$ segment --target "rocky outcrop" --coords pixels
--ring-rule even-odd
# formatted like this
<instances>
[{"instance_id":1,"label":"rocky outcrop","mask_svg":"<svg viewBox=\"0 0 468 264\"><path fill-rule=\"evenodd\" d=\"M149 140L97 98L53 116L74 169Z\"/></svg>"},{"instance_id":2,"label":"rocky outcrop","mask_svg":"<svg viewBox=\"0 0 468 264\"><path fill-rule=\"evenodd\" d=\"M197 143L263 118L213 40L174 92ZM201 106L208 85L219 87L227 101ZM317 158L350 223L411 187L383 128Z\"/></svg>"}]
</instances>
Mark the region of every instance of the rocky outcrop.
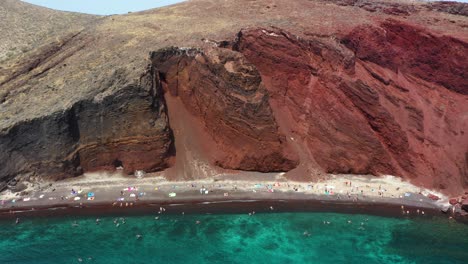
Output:
<instances>
[{"instance_id":1,"label":"rocky outcrop","mask_svg":"<svg viewBox=\"0 0 468 264\"><path fill-rule=\"evenodd\" d=\"M143 77L143 87L127 87L103 98L97 98L81 102L74 107L71 118L72 126L78 130L73 132L74 137L78 139L78 147L76 151L80 164L84 171L103 170L112 170L120 166L128 173L132 173L136 170L144 170L149 172L161 170L169 166L170 159L174 154L173 141L163 100L162 95L154 85L150 75Z\"/></svg>"},{"instance_id":2,"label":"rocky outcrop","mask_svg":"<svg viewBox=\"0 0 468 264\"><path fill-rule=\"evenodd\" d=\"M359 59L372 62L396 72L399 71L413 75L427 81L439 84L453 91L467 95L468 93L468 59L468 43L459 40L451 37L441 36L437 36L420 28L403 23L396 20L387 20L378 27L372 26L362 26L357 28L345 37L344 41L347 47L354 51Z\"/></svg>"},{"instance_id":3,"label":"rocky outcrop","mask_svg":"<svg viewBox=\"0 0 468 264\"><path fill-rule=\"evenodd\" d=\"M178 97L188 111L202 121L203 128L211 137L208 144L214 144L217 149L208 155L212 157L212 163L224 168L230 169L267 172L278 171L288 171L296 166L297 162L293 154L288 152L285 137L278 132L277 125L269 105L267 92L263 86L262 80L254 65L250 63L238 52L217 48L212 48L204 50L170 48L152 53L151 57L152 63L160 79L160 83L163 89L169 96Z\"/></svg>"},{"instance_id":4,"label":"rocky outcrop","mask_svg":"<svg viewBox=\"0 0 468 264\"><path fill-rule=\"evenodd\" d=\"M150 73L142 77L140 86L133 86L125 87L116 91L108 91L108 94L99 94L93 98L81 101L75 104L69 109L36 119L20 123L0 133L0 158L4 165L0 167L0 180L8 180L14 177L32 172L56 179L78 175L86 171L104 169L113 170L121 165L127 173L140 169L150 171L160 170L167 167L170 157L174 154L172 146L172 137L161 95L156 89Z\"/></svg>"},{"instance_id":5,"label":"rocky outcrop","mask_svg":"<svg viewBox=\"0 0 468 264\"><path fill-rule=\"evenodd\" d=\"M418 28L392 20L383 22L379 27L360 27L342 39L345 45L326 39L303 39L281 30L253 30L241 31L233 45L234 49L244 54L260 71L280 126L291 132L288 136L300 142L304 152L310 154L305 159L313 160L323 171L338 173L388 174L404 176L423 186L444 189L451 192L458 192L466 186L468 178L465 156L468 144L467 138L464 134L468 125L465 121L460 121L468 110L466 102L467 43L447 37L437 37ZM424 52L425 56L417 55L417 49L422 48L419 43L425 43L424 49L440 52ZM284 111L288 112L289 119L282 118ZM387 32L380 39L378 32Z\"/></svg>"},{"instance_id":6,"label":"rocky outcrop","mask_svg":"<svg viewBox=\"0 0 468 264\"><path fill-rule=\"evenodd\" d=\"M55 114L27 122L20 123L6 131L1 131L0 136L0 158L2 162L0 169L0 181L7 181L18 175L26 174L30 172L34 172L58 179L67 176L79 175L83 172L79 169L79 160L77 156L73 154L73 150L76 145L76 137L70 121L70 111Z\"/></svg>"}]
</instances>

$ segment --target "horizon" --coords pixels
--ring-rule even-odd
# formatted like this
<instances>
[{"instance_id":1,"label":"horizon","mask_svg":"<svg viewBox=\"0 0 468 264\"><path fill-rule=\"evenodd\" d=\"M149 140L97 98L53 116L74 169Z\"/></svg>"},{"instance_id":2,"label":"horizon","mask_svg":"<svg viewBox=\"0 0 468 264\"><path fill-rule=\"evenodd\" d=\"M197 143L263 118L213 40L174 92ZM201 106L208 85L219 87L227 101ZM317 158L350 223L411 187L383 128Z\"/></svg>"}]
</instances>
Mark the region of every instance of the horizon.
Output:
<instances>
[{"instance_id":1,"label":"horizon","mask_svg":"<svg viewBox=\"0 0 468 264\"><path fill-rule=\"evenodd\" d=\"M97 2L94 0L69 0L65 1L61 0L21 0L21 1L40 6L56 10L62 11L75 12L96 15L102 15L125 14L131 12L137 12L155 8L157 8L183 2L187 0L132 0L134 1L126 0L101 0ZM468 3L468 0L456 0L455 2ZM442 1L453 1L451 0L439 0ZM436 2L434 1L426 1L429 2Z\"/></svg>"}]
</instances>

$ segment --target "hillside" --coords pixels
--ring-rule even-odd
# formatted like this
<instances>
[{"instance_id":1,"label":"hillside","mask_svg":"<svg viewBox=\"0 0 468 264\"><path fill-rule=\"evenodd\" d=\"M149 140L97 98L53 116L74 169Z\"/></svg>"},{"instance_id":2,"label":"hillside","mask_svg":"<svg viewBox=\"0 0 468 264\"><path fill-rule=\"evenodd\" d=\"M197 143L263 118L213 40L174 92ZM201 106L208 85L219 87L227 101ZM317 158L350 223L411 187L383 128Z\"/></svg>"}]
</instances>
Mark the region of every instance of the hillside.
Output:
<instances>
[{"instance_id":1,"label":"hillside","mask_svg":"<svg viewBox=\"0 0 468 264\"><path fill-rule=\"evenodd\" d=\"M12 60L0 73L0 158L4 165L0 169L0 181L31 176L61 178L96 170L112 170L121 165L129 174L135 170L162 171L170 179L206 178L231 170L267 172L285 171L288 178L305 181L321 178L327 173L388 174L400 176L422 186L439 189L447 193L459 193L468 187L468 20L462 11L455 14L435 5L409 1L377 1L241 0L237 1L193 0L172 6L124 15L103 17L79 32L54 35L55 39Z\"/></svg>"},{"instance_id":2,"label":"hillside","mask_svg":"<svg viewBox=\"0 0 468 264\"><path fill-rule=\"evenodd\" d=\"M16 0L2 0L0 3L0 19L1 23L0 30L0 34L2 38L0 42L0 62L10 59L18 55L26 52L54 38L59 36L65 32L81 30L84 26L100 17L98 16L68 12L58 11L37 6Z\"/></svg>"}]
</instances>

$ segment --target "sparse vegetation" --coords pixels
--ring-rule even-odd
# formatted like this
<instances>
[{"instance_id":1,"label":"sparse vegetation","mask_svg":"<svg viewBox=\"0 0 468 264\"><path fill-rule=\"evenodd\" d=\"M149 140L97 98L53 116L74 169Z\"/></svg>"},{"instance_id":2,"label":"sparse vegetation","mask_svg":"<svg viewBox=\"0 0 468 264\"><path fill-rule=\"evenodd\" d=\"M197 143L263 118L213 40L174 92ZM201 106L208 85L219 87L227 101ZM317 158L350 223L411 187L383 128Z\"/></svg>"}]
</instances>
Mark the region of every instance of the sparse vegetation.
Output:
<instances>
[{"instance_id":1,"label":"sparse vegetation","mask_svg":"<svg viewBox=\"0 0 468 264\"><path fill-rule=\"evenodd\" d=\"M0 62L5 62L13 58L22 53L25 53L33 48L45 44L50 36L59 35L69 31L78 30L92 21L96 20L100 16L58 11L40 7L17 0L2 0L0 3L0 16L2 20L2 25L0 28L0 34L3 38L0 42Z\"/></svg>"}]
</instances>

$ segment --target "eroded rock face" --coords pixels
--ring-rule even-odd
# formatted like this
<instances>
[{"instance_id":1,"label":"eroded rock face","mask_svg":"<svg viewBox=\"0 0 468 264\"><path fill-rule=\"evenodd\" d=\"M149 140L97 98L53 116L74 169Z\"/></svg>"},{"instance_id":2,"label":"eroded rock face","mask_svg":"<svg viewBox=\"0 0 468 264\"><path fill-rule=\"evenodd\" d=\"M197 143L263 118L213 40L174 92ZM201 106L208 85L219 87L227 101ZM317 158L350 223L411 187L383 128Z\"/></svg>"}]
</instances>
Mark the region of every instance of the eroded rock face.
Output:
<instances>
[{"instance_id":1,"label":"eroded rock face","mask_svg":"<svg viewBox=\"0 0 468 264\"><path fill-rule=\"evenodd\" d=\"M67 110L27 122L21 123L0 133L0 158L3 164L0 168L0 180L5 181L22 174L32 172L56 179L77 175L87 171L103 169L113 170L118 166L122 166L125 172L130 173L137 169L149 171L160 170L167 167L170 158L173 154L172 137L165 111L165 107L152 79L152 75L148 74L142 77L141 86L129 86L116 91L108 91L108 94L101 94L91 99L80 101Z\"/></svg>"},{"instance_id":2,"label":"eroded rock face","mask_svg":"<svg viewBox=\"0 0 468 264\"><path fill-rule=\"evenodd\" d=\"M343 39L346 46L328 39L303 39L281 30L247 30L240 33L233 45L234 49L244 54L258 69L271 96L270 101L280 126L291 132L288 137L299 139L304 152L310 155L304 159L311 159L326 172L340 173L391 174L406 177L423 186L443 189L450 192L460 192L468 182L466 154L468 147L468 140L465 135L468 125L464 118L468 110L466 93L467 83L466 73L468 48L464 42L446 37L437 37L416 27L387 20L379 27L358 28ZM378 37L378 31L386 32L385 37ZM411 42L405 38L410 37L422 40ZM424 55L417 53L418 49L423 49ZM289 118L283 118L285 110L288 114ZM427 46L420 47L420 42Z\"/></svg>"},{"instance_id":3,"label":"eroded rock face","mask_svg":"<svg viewBox=\"0 0 468 264\"><path fill-rule=\"evenodd\" d=\"M81 102L74 107L73 123L78 129L77 133L79 137L77 152L80 160L80 165L85 171L102 170L112 170L119 166L123 166L125 173L132 173L136 170L155 171L167 168L169 164L169 159L174 153L171 131L169 127L164 105L159 93L152 84L151 76L149 74L147 82L149 90L139 87L128 87L118 91L112 95L101 99Z\"/></svg>"},{"instance_id":4,"label":"eroded rock face","mask_svg":"<svg viewBox=\"0 0 468 264\"><path fill-rule=\"evenodd\" d=\"M394 20L387 20L378 27L372 26L362 26L357 28L345 37L344 41L347 47L354 51L359 59L375 63L383 67L413 75L427 81L439 84L453 91L467 95L468 91L468 43L462 41L451 37L441 36L437 36L420 28L413 26Z\"/></svg>"},{"instance_id":5,"label":"eroded rock face","mask_svg":"<svg viewBox=\"0 0 468 264\"><path fill-rule=\"evenodd\" d=\"M212 138L217 150L210 154L213 158L213 163L223 168L266 172L277 171L288 171L297 165L295 158L288 150L284 136L279 133L276 122L269 106L267 92L264 88L259 74L254 65L248 62L240 53L226 49L213 48L204 51L192 49L186 50L172 48L152 53L152 62L160 75L162 88L172 96L180 98L187 110L202 120L205 129Z\"/></svg>"},{"instance_id":6,"label":"eroded rock face","mask_svg":"<svg viewBox=\"0 0 468 264\"><path fill-rule=\"evenodd\" d=\"M28 122L20 123L6 131L0 132L0 160L2 160L2 166L0 166L0 181L7 181L16 176L30 172L34 172L48 175L52 178L61 178L65 176L79 175L82 171L78 168L79 164L78 158L73 152L77 142L73 135L74 130L70 123L70 111L66 112L58 113Z\"/></svg>"}]
</instances>

